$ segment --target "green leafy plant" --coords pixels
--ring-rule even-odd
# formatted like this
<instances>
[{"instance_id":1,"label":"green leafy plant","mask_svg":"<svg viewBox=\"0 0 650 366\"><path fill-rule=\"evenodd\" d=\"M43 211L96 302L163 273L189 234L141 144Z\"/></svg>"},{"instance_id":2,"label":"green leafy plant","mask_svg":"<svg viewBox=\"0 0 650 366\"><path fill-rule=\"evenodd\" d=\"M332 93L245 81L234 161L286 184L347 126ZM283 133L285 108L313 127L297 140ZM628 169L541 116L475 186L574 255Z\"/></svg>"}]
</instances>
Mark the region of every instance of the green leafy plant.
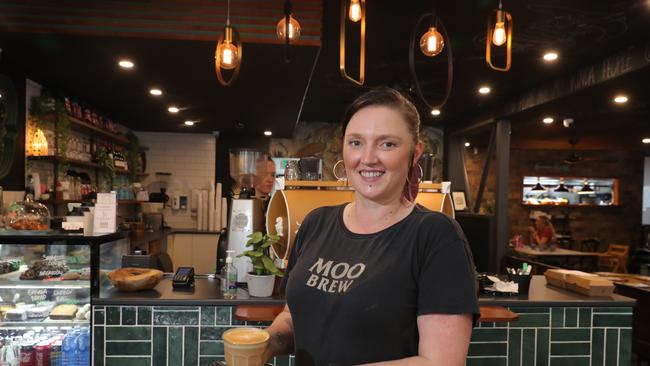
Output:
<instances>
[{"instance_id":1,"label":"green leafy plant","mask_svg":"<svg viewBox=\"0 0 650 366\"><path fill-rule=\"evenodd\" d=\"M108 152L106 148L102 147L97 149L96 154L97 163L98 163L103 173L104 178L108 181L109 191L111 186L112 187L115 176L115 167L113 158Z\"/></svg>"},{"instance_id":2,"label":"green leafy plant","mask_svg":"<svg viewBox=\"0 0 650 366\"><path fill-rule=\"evenodd\" d=\"M260 232L254 232L248 236L249 239L245 245L252 248L237 256L239 257L246 256L251 259L253 266L253 273L257 275L275 275L279 277L283 277L283 274L275 265L269 254L271 245L272 245L279 241L280 237L276 235L268 234L264 235Z\"/></svg>"},{"instance_id":3,"label":"green leafy plant","mask_svg":"<svg viewBox=\"0 0 650 366\"><path fill-rule=\"evenodd\" d=\"M131 180L133 182L137 181L137 173L139 170L139 162L140 146L139 139L132 131L128 131L127 136L129 142L127 154L127 159Z\"/></svg>"}]
</instances>

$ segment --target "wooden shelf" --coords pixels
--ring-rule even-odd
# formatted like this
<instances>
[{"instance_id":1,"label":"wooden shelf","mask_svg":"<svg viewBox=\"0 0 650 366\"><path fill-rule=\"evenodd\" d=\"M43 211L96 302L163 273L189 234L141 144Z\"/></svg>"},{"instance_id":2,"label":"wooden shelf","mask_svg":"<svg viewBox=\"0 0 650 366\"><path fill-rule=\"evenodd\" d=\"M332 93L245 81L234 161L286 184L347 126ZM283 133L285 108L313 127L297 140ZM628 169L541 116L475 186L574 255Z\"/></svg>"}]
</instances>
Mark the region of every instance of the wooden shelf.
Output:
<instances>
[{"instance_id":1,"label":"wooden shelf","mask_svg":"<svg viewBox=\"0 0 650 366\"><path fill-rule=\"evenodd\" d=\"M72 116L68 116L70 122L70 126L72 130L92 135L98 135L103 138L122 145L128 145L130 142L128 138L123 135L114 133L103 129L88 123L84 121Z\"/></svg>"},{"instance_id":2,"label":"wooden shelf","mask_svg":"<svg viewBox=\"0 0 650 366\"><path fill-rule=\"evenodd\" d=\"M82 203L85 201L81 200L39 200L38 202L45 204L53 204L55 205L71 203ZM128 200L118 200L118 205L133 205L138 204L146 201Z\"/></svg>"},{"instance_id":3,"label":"wooden shelf","mask_svg":"<svg viewBox=\"0 0 650 366\"><path fill-rule=\"evenodd\" d=\"M66 161L69 165L79 167L83 167L95 169L99 169L102 167L98 164L93 162L71 159L66 159ZM59 157L55 156L28 156L26 159L34 161L44 161L53 163L56 162L61 163L62 161ZM132 173L125 169L115 167L115 174L122 175L129 175ZM143 177L147 177L149 173L137 173L136 176Z\"/></svg>"}]
</instances>

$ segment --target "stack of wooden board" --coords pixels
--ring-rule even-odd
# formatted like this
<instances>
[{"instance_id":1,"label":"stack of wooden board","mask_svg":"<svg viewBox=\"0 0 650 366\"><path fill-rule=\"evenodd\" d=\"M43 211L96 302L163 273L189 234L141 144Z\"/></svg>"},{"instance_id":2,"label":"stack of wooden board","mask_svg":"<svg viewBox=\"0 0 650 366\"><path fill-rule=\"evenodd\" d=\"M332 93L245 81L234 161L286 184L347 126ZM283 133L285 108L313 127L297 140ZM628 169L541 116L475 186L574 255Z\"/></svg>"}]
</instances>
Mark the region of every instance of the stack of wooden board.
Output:
<instances>
[{"instance_id":1,"label":"stack of wooden board","mask_svg":"<svg viewBox=\"0 0 650 366\"><path fill-rule=\"evenodd\" d=\"M544 274L548 284L582 294L588 296L610 296L613 292L615 287L612 281L602 278L597 275L581 271L561 269L549 269Z\"/></svg>"}]
</instances>

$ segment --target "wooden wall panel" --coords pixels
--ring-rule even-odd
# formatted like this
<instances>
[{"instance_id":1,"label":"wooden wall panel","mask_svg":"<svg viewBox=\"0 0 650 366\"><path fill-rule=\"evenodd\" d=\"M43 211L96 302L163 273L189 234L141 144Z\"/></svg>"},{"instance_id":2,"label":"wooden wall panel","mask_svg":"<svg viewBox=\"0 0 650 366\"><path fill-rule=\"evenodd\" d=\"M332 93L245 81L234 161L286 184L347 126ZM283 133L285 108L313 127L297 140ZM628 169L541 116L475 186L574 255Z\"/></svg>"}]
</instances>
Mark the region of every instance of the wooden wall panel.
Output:
<instances>
[{"instance_id":1,"label":"wooden wall panel","mask_svg":"<svg viewBox=\"0 0 650 366\"><path fill-rule=\"evenodd\" d=\"M90 2L78 0L61 1L23 0L8 0L0 3L0 27L3 31L20 32L55 33L89 35L215 41L222 31L226 21L227 0L216 0L212 1L190 0L186 1L176 0L134 1L98 0ZM243 42L282 44L275 36L275 26L283 15L283 0L260 0L254 1L232 0L230 6L231 23L240 33ZM321 45L322 0L292 1L294 17L301 23L301 36L296 45Z\"/></svg>"}]
</instances>

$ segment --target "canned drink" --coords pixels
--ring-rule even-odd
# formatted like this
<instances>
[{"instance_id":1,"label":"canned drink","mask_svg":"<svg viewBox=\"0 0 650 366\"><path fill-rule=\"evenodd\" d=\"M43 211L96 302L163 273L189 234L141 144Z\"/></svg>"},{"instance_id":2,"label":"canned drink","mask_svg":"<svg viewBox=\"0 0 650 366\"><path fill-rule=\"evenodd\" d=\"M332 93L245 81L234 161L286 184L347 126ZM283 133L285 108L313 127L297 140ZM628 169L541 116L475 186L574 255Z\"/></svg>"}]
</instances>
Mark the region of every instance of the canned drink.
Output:
<instances>
[{"instance_id":1,"label":"canned drink","mask_svg":"<svg viewBox=\"0 0 650 366\"><path fill-rule=\"evenodd\" d=\"M20 347L20 366L35 366L35 350L32 344L26 344Z\"/></svg>"},{"instance_id":2,"label":"canned drink","mask_svg":"<svg viewBox=\"0 0 650 366\"><path fill-rule=\"evenodd\" d=\"M62 366L62 341L59 339L51 345L51 348L49 358L50 362L50 366Z\"/></svg>"},{"instance_id":3,"label":"canned drink","mask_svg":"<svg viewBox=\"0 0 650 366\"><path fill-rule=\"evenodd\" d=\"M35 346L35 366L50 366L50 358L51 348L50 344L46 342L42 342Z\"/></svg>"}]
</instances>

